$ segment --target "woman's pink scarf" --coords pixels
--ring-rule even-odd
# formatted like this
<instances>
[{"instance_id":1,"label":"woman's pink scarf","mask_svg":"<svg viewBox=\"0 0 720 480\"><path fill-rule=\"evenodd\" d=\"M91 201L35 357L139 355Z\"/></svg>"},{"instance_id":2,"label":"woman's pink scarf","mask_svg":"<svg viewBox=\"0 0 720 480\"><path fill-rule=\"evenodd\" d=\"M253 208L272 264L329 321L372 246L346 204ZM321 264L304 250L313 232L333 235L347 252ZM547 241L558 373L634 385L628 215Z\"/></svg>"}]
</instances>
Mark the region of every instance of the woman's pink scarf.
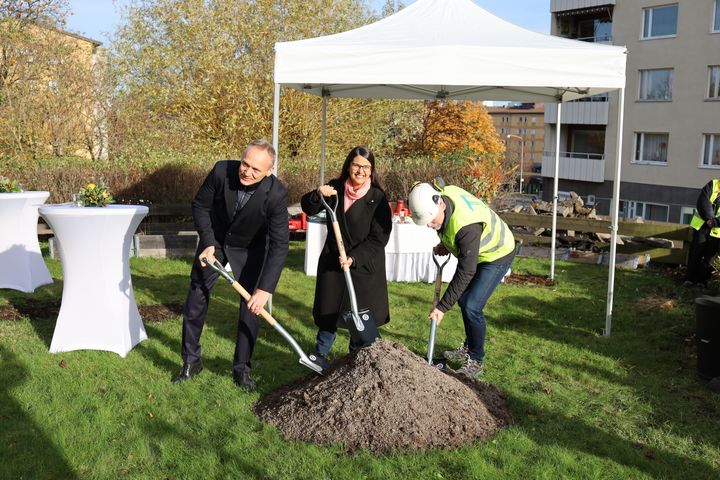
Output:
<instances>
[{"instance_id":1,"label":"woman's pink scarf","mask_svg":"<svg viewBox=\"0 0 720 480\"><path fill-rule=\"evenodd\" d=\"M349 178L345 180L344 199L344 212L347 212L354 202L361 198L367 194L371 186L371 180L369 179L361 186L355 191L353 185Z\"/></svg>"}]
</instances>

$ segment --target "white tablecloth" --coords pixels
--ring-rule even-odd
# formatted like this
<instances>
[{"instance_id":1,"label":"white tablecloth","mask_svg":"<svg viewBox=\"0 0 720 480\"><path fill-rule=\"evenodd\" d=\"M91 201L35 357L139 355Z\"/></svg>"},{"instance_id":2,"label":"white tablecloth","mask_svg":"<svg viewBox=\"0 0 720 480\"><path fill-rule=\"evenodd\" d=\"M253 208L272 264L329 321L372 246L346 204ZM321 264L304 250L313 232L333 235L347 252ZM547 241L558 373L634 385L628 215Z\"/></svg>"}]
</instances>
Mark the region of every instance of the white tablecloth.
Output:
<instances>
[{"instance_id":1,"label":"white tablecloth","mask_svg":"<svg viewBox=\"0 0 720 480\"><path fill-rule=\"evenodd\" d=\"M39 211L53 230L57 239L63 271L63 291L61 305L50 348L52 353L84 349L105 350L114 352L123 357L138 343L147 338L134 298L129 266L129 255L132 237L141 220L149 212L146 206L112 205L105 207L83 207L48 205L40 207Z\"/></svg>"},{"instance_id":2,"label":"white tablecloth","mask_svg":"<svg viewBox=\"0 0 720 480\"><path fill-rule=\"evenodd\" d=\"M414 282L421 281L429 283L434 282L437 269L433 261L432 248L439 243L439 239L435 231L426 227L422 227L409 223L404 224L394 223L389 241L385 249L386 271L386 278L391 281L405 281ZM318 259L327 235L327 230L324 224L313 219L308 222L306 234L305 265L305 273L312 276L316 276ZM451 280L457 266L457 259L451 255L450 260L443 270L443 281L447 283ZM438 257L438 261L443 262L447 257Z\"/></svg>"},{"instance_id":3,"label":"white tablecloth","mask_svg":"<svg viewBox=\"0 0 720 480\"><path fill-rule=\"evenodd\" d=\"M46 191L29 191L14 193L0 193L0 288L8 288L32 293L39 286L52 283L52 279L42 258L37 235L38 207L44 203L50 194Z\"/></svg>"}]
</instances>

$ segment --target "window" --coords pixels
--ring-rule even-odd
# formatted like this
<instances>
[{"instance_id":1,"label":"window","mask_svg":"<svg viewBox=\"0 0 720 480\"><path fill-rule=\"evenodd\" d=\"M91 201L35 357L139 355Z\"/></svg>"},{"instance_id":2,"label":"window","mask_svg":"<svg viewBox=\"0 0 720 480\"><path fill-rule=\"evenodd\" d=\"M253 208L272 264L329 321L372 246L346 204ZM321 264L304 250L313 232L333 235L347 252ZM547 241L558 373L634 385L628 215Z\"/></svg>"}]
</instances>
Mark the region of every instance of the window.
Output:
<instances>
[{"instance_id":1,"label":"window","mask_svg":"<svg viewBox=\"0 0 720 480\"><path fill-rule=\"evenodd\" d=\"M720 134L705 134L703 137L703 144L701 166L704 167L709 167L720 168Z\"/></svg>"},{"instance_id":2,"label":"window","mask_svg":"<svg viewBox=\"0 0 720 480\"><path fill-rule=\"evenodd\" d=\"M604 154L605 144L605 133L604 129L585 129L573 128L570 133L570 150L573 152L585 154Z\"/></svg>"},{"instance_id":3,"label":"window","mask_svg":"<svg viewBox=\"0 0 720 480\"><path fill-rule=\"evenodd\" d=\"M630 201L627 203L626 218L642 218L646 220L658 221L662 221L666 222L668 220L669 206L644 202Z\"/></svg>"},{"instance_id":4,"label":"window","mask_svg":"<svg viewBox=\"0 0 720 480\"><path fill-rule=\"evenodd\" d=\"M635 136L634 162L641 163L660 163L667 164L668 139L669 135L666 133L636 133Z\"/></svg>"},{"instance_id":5,"label":"window","mask_svg":"<svg viewBox=\"0 0 720 480\"><path fill-rule=\"evenodd\" d=\"M715 0L714 16L713 27L712 31L715 32L720 32L720 0Z\"/></svg>"},{"instance_id":6,"label":"window","mask_svg":"<svg viewBox=\"0 0 720 480\"><path fill-rule=\"evenodd\" d=\"M677 27L678 5L675 4L656 7L652 7L643 9L643 39L674 36L677 32Z\"/></svg>"},{"instance_id":7,"label":"window","mask_svg":"<svg viewBox=\"0 0 720 480\"><path fill-rule=\"evenodd\" d=\"M720 100L720 66L709 66L708 77L709 78L708 99Z\"/></svg>"},{"instance_id":8,"label":"window","mask_svg":"<svg viewBox=\"0 0 720 480\"><path fill-rule=\"evenodd\" d=\"M653 70L640 70L640 84L639 99L643 101L672 101L672 79L673 69L655 69Z\"/></svg>"},{"instance_id":9,"label":"window","mask_svg":"<svg viewBox=\"0 0 720 480\"><path fill-rule=\"evenodd\" d=\"M694 207L681 207L680 219L680 223L682 224L689 225L693 216L694 212Z\"/></svg>"},{"instance_id":10,"label":"window","mask_svg":"<svg viewBox=\"0 0 720 480\"><path fill-rule=\"evenodd\" d=\"M535 116L531 117L531 122L532 124L536 124L537 120L537 118L538 117Z\"/></svg>"}]
</instances>

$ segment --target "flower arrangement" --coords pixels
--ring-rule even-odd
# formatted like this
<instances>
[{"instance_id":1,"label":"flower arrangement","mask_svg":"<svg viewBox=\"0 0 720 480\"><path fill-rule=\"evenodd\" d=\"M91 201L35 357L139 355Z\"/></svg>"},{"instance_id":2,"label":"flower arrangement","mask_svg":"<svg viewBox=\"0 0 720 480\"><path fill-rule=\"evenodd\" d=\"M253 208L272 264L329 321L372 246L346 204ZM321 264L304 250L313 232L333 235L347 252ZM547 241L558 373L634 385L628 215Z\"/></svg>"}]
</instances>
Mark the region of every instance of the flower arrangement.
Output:
<instances>
[{"instance_id":1,"label":"flower arrangement","mask_svg":"<svg viewBox=\"0 0 720 480\"><path fill-rule=\"evenodd\" d=\"M0 193L14 193L23 191L22 185L18 182L16 180L12 180L3 176L0 176Z\"/></svg>"},{"instance_id":2,"label":"flower arrangement","mask_svg":"<svg viewBox=\"0 0 720 480\"><path fill-rule=\"evenodd\" d=\"M97 184L89 183L84 187L80 189L77 198L78 202L82 205L88 207L103 207L115 202L106 184L102 180Z\"/></svg>"}]
</instances>

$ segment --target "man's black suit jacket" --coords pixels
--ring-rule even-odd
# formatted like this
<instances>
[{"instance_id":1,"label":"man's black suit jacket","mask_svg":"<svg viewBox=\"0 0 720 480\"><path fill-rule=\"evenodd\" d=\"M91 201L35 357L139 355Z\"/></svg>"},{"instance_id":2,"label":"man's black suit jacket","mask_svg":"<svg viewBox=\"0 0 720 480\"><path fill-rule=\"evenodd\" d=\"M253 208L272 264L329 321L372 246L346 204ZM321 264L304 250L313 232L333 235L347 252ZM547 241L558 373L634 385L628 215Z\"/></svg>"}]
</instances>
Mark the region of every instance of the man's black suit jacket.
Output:
<instances>
[{"instance_id":1,"label":"man's black suit jacket","mask_svg":"<svg viewBox=\"0 0 720 480\"><path fill-rule=\"evenodd\" d=\"M250 256L265 256L265 262L256 287L271 293L274 292L287 256L289 243L287 200L287 188L273 175L264 178L246 205L233 217L238 191L241 187L239 176L240 160L224 160L216 163L206 178L192 202L192 211L194 223L199 235L198 253L213 245L216 249L233 248L246 248Z\"/></svg>"}]
</instances>

